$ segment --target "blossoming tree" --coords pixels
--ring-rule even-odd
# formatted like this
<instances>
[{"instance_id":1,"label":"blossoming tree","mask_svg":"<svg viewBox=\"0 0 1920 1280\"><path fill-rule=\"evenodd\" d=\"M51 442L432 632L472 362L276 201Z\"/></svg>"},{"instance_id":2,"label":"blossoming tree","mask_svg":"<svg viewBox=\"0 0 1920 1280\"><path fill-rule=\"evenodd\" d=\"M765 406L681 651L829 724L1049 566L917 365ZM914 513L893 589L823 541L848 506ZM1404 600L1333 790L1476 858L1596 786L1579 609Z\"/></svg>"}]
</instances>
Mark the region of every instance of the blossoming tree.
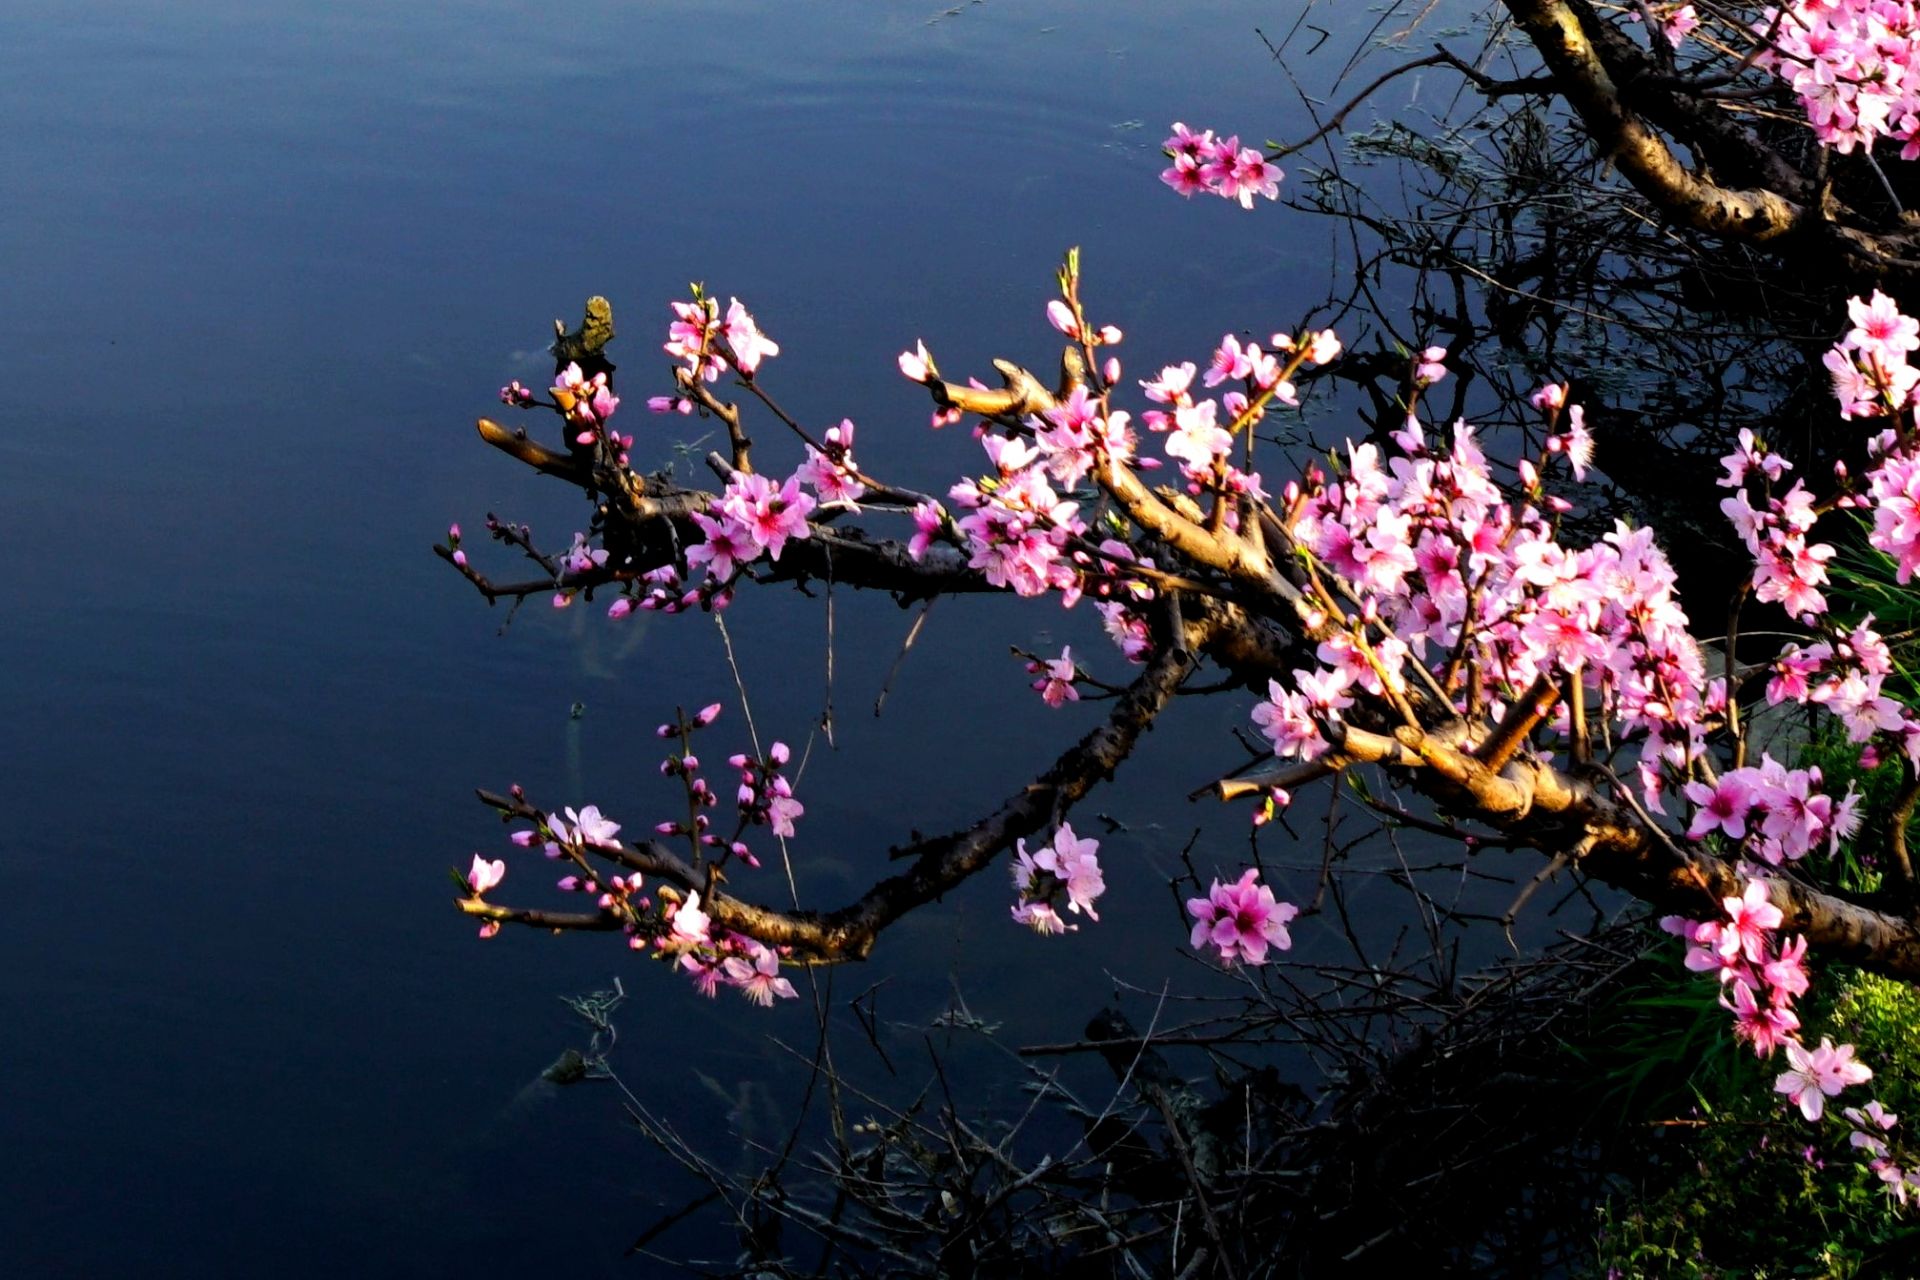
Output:
<instances>
[{"instance_id":1,"label":"blossoming tree","mask_svg":"<svg viewBox=\"0 0 1920 1280\"><path fill-rule=\"evenodd\" d=\"M538 567L521 581L473 563L456 526L439 552L488 600L548 597L555 606L682 614L725 610L742 590L816 577L909 600L989 593L1098 613L1129 683L1106 686L1072 650L1030 659L1035 694L1056 708L1093 686L1117 691L1106 721L970 827L908 846L904 869L838 906L780 909L753 892L747 871L804 816L780 741L732 753L729 797L703 760L718 704L661 724L662 772L682 785L685 807L646 826L512 792L484 797L514 825L513 844L562 866L556 889L583 906L536 906L503 861L476 854L458 905L489 936L505 925L607 933L682 970L707 993L730 986L761 1005L795 994L784 967L863 959L890 924L1009 855L1014 921L1048 934L1096 924L1108 871L1069 815L1206 666L1246 689L1246 715L1271 748L1259 767L1223 771L1211 790L1264 826L1306 785L1365 769L1414 799L1390 811L1470 850L1493 843L1541 851L1548 870L1605 881L1662 909L1694 969L1717 976L1737 1034L1763 1056L1786 1053L1778 1089L1810 1122L1872 1073L1846 1046L1802 1044L1795 1010L1813 953L1920 980L1920 896L1906 831L1920 798L1920 716L1887 692L1895 658L1871 616L1840 616L1828 601L1836 540L1858 538L1893 560L1902 585L1920 568L1920 432L1914 409L1920 325L1883 292L1854 299L1827 358L1841 422L1862 433L1866 466L1806 477L1750 432L1725 459L1719 505L1752 561L1735 601L1778 609L1797 635L1760 661L1728 634L1716 655L1685 613L1657 531L1621 522L1592 542L1567 533L1570 498L1606 455L1563 384L1535 392L1536 445L1502 459L1469 423L1430 421L1422 395L1449 374L1439 345L1406 357L1400 429L1293 470L1260 452L1259 426L1300 401L1303 376L1342 357L1333 331L1230 335L1189 362L1128 373L1120 327L1093 311L1072 252L1043 311L1063 340L1056 373L998 360L999 386L946 377L922 342L899 355L900 374L926 389L935 429L965 424L981 445L978 469L935 495L888 482L845 419L817 434L783 411L766 382L780 348L743 303L694 291L673 304L661 347L672 362L648 408L718 420L728 434L705 489L638 472L605 352L612 312L596 298L579 333L560 335L553 386L503 388L503 403L559 419L551 438L483 418L484 440L593 499L591 526L550 554L523 527L488 518L488 534ZM1506 0L1551 77L1516 89L1464 68L1485 90L1559 93L1645 195L1700 231L1760 243L1790 236L1882 278L1904 273L1906 224L1845 203L1824 173L1830 156L1866 158L1882 138L1920 155L1920 71L1910 71L1914 11L1882 0L1811 0L1734 19L1717 7L1637 3L1611 13L1576 0ZM1800 706L1830 720L1869 766L1895 761L1902 780L1886 813L1864 814L1859 792L1757 747L1750 729L1758 706ZM1294 914L1251 869L1187 902L1192 944L1226 964L1261 964L1288 947ZM1278 194L1283 154L1176 124L1162 180L1181 195L1212 193L1249 208ZM1814 147L1801 154L1702 104L1759 76L1803 102ZM1843 1108L1874 1168L1898 1195L1919 1180L1884 1108ZM1847 890L1827 871L1867 816L1888 876L1874 893ZM798 438L806 458L785 476L757 470L749 414ZM1754 188L1722 187L1707 170L1756 174ZM1713 163L1682 167L1675 143Z\"/></svg>"}]
</instances>

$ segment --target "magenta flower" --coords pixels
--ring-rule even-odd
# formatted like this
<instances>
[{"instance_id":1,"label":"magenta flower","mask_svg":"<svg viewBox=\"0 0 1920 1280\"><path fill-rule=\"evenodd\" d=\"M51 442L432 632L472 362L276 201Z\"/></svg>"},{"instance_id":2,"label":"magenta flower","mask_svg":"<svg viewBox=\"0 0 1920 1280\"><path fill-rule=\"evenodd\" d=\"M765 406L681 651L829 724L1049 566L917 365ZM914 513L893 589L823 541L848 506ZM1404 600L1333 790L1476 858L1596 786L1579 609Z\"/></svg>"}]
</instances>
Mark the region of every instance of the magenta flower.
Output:
<instances>
[{"instance_id":1,"label":"magenta flower","mask_svg":"<svg viewBox=\"0 0 1920 1280\"><path fill-rule=\"evenodd\" d=\"M923 560L933 541L943 528L946 517L938 503L919 503L912 510L916 530L908 545L908 551L911 558L917 562Z\"/></svg>"},{"instance_id":2,"label":"magenta flower","mask_svg":"<svg viewBox=\"0 0 1920 1280\"><path fill-rule=\"evenodd\" d=\"M499 884L504 878L506 871L505 860L486 860L476 853L467 876L467 881L474 895L480 896Z\"/></svg>"},{"instance_id":3,"label":"magenta flower","mask_svg":"<svg viewBox=\"0 0 1920 1280\"><path fill-rule=\"evenodd\" d=\"M790 981L779 976L779 956L773 949L751 943L751 961L740 957L730 957L724 961L725 977L750 1000L764 1007L771 1007L775 998L796 998L797 992Z\"/></svg>"},{"instance_id":4,"label":"magenta flower","mask_svg":"<svg viewBox=\"0 0 1920 1280\"><path fill-rule=\"evenodd\" d=\"M688 952L681 955L679 963L692 977L697 991L708 998L714 998L725 977L724 965L719 959Z\"/></svg>"},{"instance_id":5,"label":"magenta flower","mask_svg":"<svg viewBox=\"0 0 1920 1280\"><path fill-rule=\"evenodd\" d=\"M1752 796L1745 780L1728 773L1712 786L1699 782L1685 784L1684 793L1698 807L1688 830L1688 838L1698 840L1717 830L1724 831L1727 837L1736 841L1744 839L1746 834L1746 817L1752 806Z\"/></svg>"},{"instance_id":6,"label":"magenta flower","mask_svg":"<svg viewBox=\"0 0 1920 1280\"><path fill-rule=\"evenodd\" d=\"M1074 683L1077 673L1071 654L1070 646L1065 646L1059 658L1044 663L1044 677L1034 682L1033 688L1042 694L1043 700L1051 707L1058 708L1068 701L1078 701L1079 695Z\"/></svg>"},{"instance_id":7,"label":"magenta flower","mask_svg":"<svg viewBox=\"0 0 1920 1280\"><path fill-rule=\"evenodd\" d=\"M734 355L736 365L742 373L749 375L754 373L763 359L780 354L780 346L763 336L751 315L738 299L731 299L724 330L727 341Z\"/></svg>"},{"instance_id":8,"label":"magenta flower","mask_svg":"<svg viewBox=\"0 0 1920 1280\"><path fill-rule=\"evenodd\" d=\"M898 357L898 365L902 374L914 382L924 384L936 375L934 363L923 341L917 341L915 350L911 352L902 352Z\"/></svg>"},{"instance_id":9,"label":"magenta flower","mask_svg":"<svg viewBox=\"0 0 1920 1280\"><path fill-rule=\"evenodd\" d=\"M1083 912L1096 922L1099 918L1092 904L1105 890L1103 875L1097 859L1098 840L1077 837L1069 824L1062 822L1050 844L1033 856L1032 865L1053 875L1066 888L1070 910L1076 913Z\"/></svg>"},{"instance_id":10,"label":"magenta flower","mask_svg":"<svg viewBox=\"0 0 1920 1280\"><path fill-rule=\"evenodd\" d=\"M692 892L673 912L671 925L673 940L684 944L697 945L710 944L710 917L699 909L699 892Z\"/></svg>"},{"instance_id":11,"label":"magenta flower","mask_svg":"<svg viewBox=\"0 0 1920 1280\"><path fill-rule=\"evenodd\" d=\"M1762 963L1768 936L1783 922L1783 914L1770 900L1767 884L1764 880L1754 879L1748 881L1742 897L1725 897L1722 902L1731 922L1723 927L1718 946L1724 956L1742 955L1751 963Z\"/></svg>"},{"instance_id":12,"label":"magenta flower","mask_svg":"<svg viewBox=\"0 0 1920 1280\"><path fill-rule=\"evenodd\" d=\"M619 843L616 837L621 828L619 824L606 819L595 805L586 805L577 812L570 807L563 810L573 829L573 838L583 843L609 848L619 848Z\"/></svg>"},{"instance_id":13,"label":"magenta flower","mask_svg":"<svg viewBox=\"0 0 1920 1280\"><path fill-rule=\"evenodd\" d=\"M1256 883L1259 870L1249 867L1235 884L1225 885L1215 879L1206 898L1189 899L1185 905L1195 920L1189 944L1197 948L1211 945L1219 948L1222 962L1231 965L1237 960L1252 964L1264 963L1270 946L1283 950L1291 949L1291 938L1286 926L1297 915L1298 907L1276 900L1270 888Z\"/></svg>"},{"instance_id":14,"label":"magenta flower","mask_svg":"<svg viewBox=\"0 0 1920 1280\"><path fill-rule=\"evenodd\" d=\"M789 785L784 777L776 777L771 785L767 805L768 822L775 836L791 838L795 833L794 820L804 815L804 806L791 795Z\"/></svg>"},{"instance_id":15,"label":"magenta flower","mask_svg":"<svg viewBox=\"0 0 1920 1280\"><path fill-rule=\"evenodd\" d=\"M1854 326L1846 336L1845 343L1859 351L1892 360L1901 358L1907 353L1920 349L1920 322L1901 313L1893 299L1876 289L1870 301L1863 302L1857 296L1848 302L1849 317Z\"/></svg>"},{"instance_id":16,"label":"magenta flower","mask_svg":"<svg viewBox=\"0 0 1920 1280\"><path fill-rule=\"evenodd\" d=\"M718 519L699 512L692 513L691 519L705 535L704 541L687 549L686 558L690 568L705 568L710 581L723 582L734 576L740 565L756 558L760 552L746 528L723 511Z\"/></svg>"},{"instance_id":17,"label":"magenta flower","mask_svg":"<svg viewBox=\"0 0 1920 1280\"><path fill-rule=\"evenodd\" d=\"M1728 984L1720 1003L1734 1014L1735 1038L1749 1042L1760 1059L1769 1058L1780 1045L1795 1045L1793 1038L1801 1026L1797 1015L1785 1004L1759 1001L1751 985L1743 978L1736 978Z\"/></svg>"},{"instance_id":18,"label":"magenta flower","mask_svg":"<svg viewBox=\"0 0 1920 1280\"><path fill-rule=\"evenodd\" d=\"M1786 1052L1791 1068L1777 1078L1775 1088L1797 1106L1808 1121L1818 1121L1822 1116L1826 1097L1836 1096L1846 1088L1872 1079L1871 1069L1853 1060L1854 1047L1850 1045L1834 1046L1829 1038L1823 1038L1819 1048L1809 1051L1799 1042L1788 1042Z\"/></svg>"}]
</instances>

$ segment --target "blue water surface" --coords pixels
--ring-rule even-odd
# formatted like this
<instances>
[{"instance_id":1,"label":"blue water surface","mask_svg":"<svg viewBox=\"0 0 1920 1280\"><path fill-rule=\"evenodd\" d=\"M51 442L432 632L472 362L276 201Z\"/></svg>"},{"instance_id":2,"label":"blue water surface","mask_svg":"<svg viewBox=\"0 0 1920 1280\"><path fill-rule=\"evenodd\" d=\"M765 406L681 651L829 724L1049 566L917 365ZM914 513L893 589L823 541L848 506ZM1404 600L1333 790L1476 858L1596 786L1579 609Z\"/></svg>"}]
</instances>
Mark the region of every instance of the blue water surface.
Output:
<instances>
[{"instance_id":1,"label":"blue water surface","mask_svg":"<svg viewBox=\"0 0 1920 1280\"><path fill-rule=\"evenodd\" d=\"M1281 139L1313 128L1298 92L1323 93L1379 14L1318 5L1339 53L1277 65L1257 32L1282 40L1303 6L1253 0L755 4L737 0L300 4L16 0L0 8L0 474L0 692L11 815L0 838L0 1271L11 1276L437 1274L479 1265L579 1276L649 1271L621 1253L648 1223L701 1189L629 1129L611 1087L552 1091L537 1073L583 1034L556 997L626 983L617 1065L637 1096L732 1164L783 1136L807 1081L812 1012L708 1002L607 938L507 934L484 944L452 909L448 872L506 847L471 788L520 781L548 805L594 803L639 828L666 807L651 727L676 705L728 700L710 757L745 745L722 645L705 618L605 620L598 608L491 610L428 551L449 523L501 512L561 546L588 516L581 499L479 444L470 426L507 379L542 377L550 322L600 292L616 303L626 424L651 465L708 427L639 408L665 381L665 305L694 279L747 301L784 350L766 378L806 422L858 421L864 465L931 488L978 464L971 439L927 431L925 397L897 375L893 355L923 338L954 373L1054 351L1042 312L1061 251L1081 244L1095 313L1124 327L1135 372L1204 354L1224 330L1289 328L1338 285L1336 224L1299 213L1179 200L1157 182L1159 140L1173 119ZM811 751L794 872L813 901L840 903L884 871L889 845L976 819L1100 716L1097 705L1046 711L1005 647L1074 645L1103 676L1125 678L1090 615L986 600L939 607L876 721L871 707L911 617L886 601L836 597L835 746L815 730L826 689L824 602L785 592L749 593L729 616L758 725ZM1185 804L1184 793L1242 757L1224 733L1247 722L1244 694L1189 707L1090 808L1115 815L1103 922L1072 939L1039 940L1010 925L998 872L897 928L868 964L834 975L838 1001L876 982L904 1062L957 991L1011 1043L1071 1038L1117 983L1203 983L1164 885L1190 836L1202 871L1238 869L1245 819ZM656 1246L683 1255L729 1258L732 1238L708 1221ZM1376 110L1417 109L1422 82L1409 77ZM518 863L506 888L525 890L545 869ZM798 452L762 429L777 470Z\"/></svg>"}]
</instances>

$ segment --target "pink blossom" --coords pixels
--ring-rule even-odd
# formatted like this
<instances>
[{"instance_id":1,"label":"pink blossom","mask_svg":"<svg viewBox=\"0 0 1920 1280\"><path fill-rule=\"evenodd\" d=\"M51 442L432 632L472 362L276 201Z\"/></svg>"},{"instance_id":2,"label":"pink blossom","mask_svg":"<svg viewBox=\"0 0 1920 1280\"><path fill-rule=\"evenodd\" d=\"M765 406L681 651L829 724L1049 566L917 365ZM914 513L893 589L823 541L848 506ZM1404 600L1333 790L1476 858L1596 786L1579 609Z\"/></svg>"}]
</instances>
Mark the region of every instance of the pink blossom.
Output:
<instances>
[{"instance_id":1,"label":"pink blossom","mask_svg":"<svg viewBox=\"0 0 1920 1280\"><path fill-rule=\"evenodd\" d=\"M1298 907L1276 900L1270 888L1257 883L1258 869L1249 867L1231 886L1214 880L1207 897L1189 899L1185 906L1195 920L1189 943L1195 947L1218 946L1222 963L1244 962L1257 965L1265 961L1269 945L1285 951L1291 947L1291 938L1286 926L1297 915Z\"/></svg>"},{"instance_id":2,"label":"pink blossom","mask_svg":"<svg viewBox=\"0 0 1920 1280\"><path fill-rule=\"evenodd\" d=\"M1066 888L1070 911L1085 914L1096 923L1099 918L1092 904L1105 890L1103 875L1097 859L1098 840L1077 837L1069 824L1062 822L1049 844L1033 856L1033 866L1050 873Z\"/></svg>"},{"instance_id":3,"label":"pink blossom","mask_svg":"<svg viewBox=\"0 0 1920 1280\"><path fill-rule=\"evenodd\" d=\"M689 951L680 955L679 965L691 975L696 989L703 996L714 998L725 977L724 962L716 957Z\"/></svg>"},{"instance_id":4,"label":"pink blossom","mask_svg":"<svg viewBox=\"0 0 1920 1280\"><path fill-rule=\"evenodd\" d=\"M1901 313L1893 299L1876 288L1870 301L1862 302L1857 296L1848 302L1848 312L1854 327L1846 334L1845 343L1864 353L1895 361L1906 354L1920 348L1920 322Z\"/></svg>"},{"instance_id":5,"label":"pink blossom","mask_svg":"<svg viewBox=\"0 0 1920 1280\"><path fill-rule=\"evenodd\" d=\"M699 908L700 893L691 891L684 901L673 911L671 927L673 940L683 944L694 945L710 944L710 916Z\"/></svg>"},{"instance_id":6,"label":"pink blossom","mask_svg":"<svg viewBox=\"0 0 1920 1280\"><path fill-rule=\"evenodd\" d=\"M475 897L483 895L502 881L506 872L505 860L486 860L476 853L466 879Z\"/></svg>"},{"instance_id":7,"label":"pink blossom","mask_svg":"<svg viewBox=\"0 0 1920 1280\"><path fill-rule=\"evenodd\" d=\"M898 365L902 374L912 381L924 384L936 375L932 358L928 352L923 341L916 342L916 349L911 352L902 352L898 358Z\"/></svg>"},{"instance_id":8,"label":"pink blossom","mask_svg":"<svg viewBox=\"0 0 1920 1280\"><path fill-rule=\"evenodd\" d=\"M1012 908L1012 918L1017 922L1028 926L1043 935L1057 935L1077 928L1061 918L1051 905L1043 901L1021 901Z\"/></svg>"},{"instance_id":9,"label":"pink blossom","mask_svg":"<svg viewBox=\"0 0 1920 1280\"><path fill-rule=\"evenodd\" d=\"M1214 387L1225 381L1244 379L1253 370L1250 358L1233 334L1224 335L1214 354L1204 378L1205 386Z\"/></svg>"},{"instance_id":10,"label":"pink blossom","mask_svg":"<svg viewBox=\"0 0 1920 1280\"><path fill-rule=\"evenodd\" d=\"M772 949L758 944L751 944L751 960L735 956L724 960L725 977L751 1001L764 1007L771 1007L775 998L795 998L797 993L791 982L779 975L780 966L778 954Z\"/></svg>"},{"instance_id":11,"label":"pink blossom","mask_svg":"<svg viewBox=\"0 0 1920 1280\"><path fill-rule=\"evenodd\" d=\"M750 531L740 522L728 515L722 506L720 519L696 511L690 517L705 536L705 541L688 548L686 557L691 568L704 568L713 580L724 581L732 577L740 565L755 558L759 553Z\"/></svg>"},{"instance_id":12,"label":"pink blossom","mask_svg":"<svg viewBox=\"0 0 1920 1280\"><path fill-rule=\"evenodd\" d=\"M1703 783L1688 783L1683 790L1687 798L1698 806L1687 834L1690 839L1698 840L1717 830L1723 831L1728 838L1737 841L1744 839L1746 834L1746 817L1752 805L1752 795L1745 780L1732 775L1725 775L1713 786Z\"/></svg>"},{"instance_id":13,"label":"pink blossom","mask_svg":"<svg viewBox=\"0 0 1920 1280\"><path fill-rule=\"evenodd\" d=\"M736 367L744 374L750 376L755 373L762 360L780 354L780 347L762 334L752 316L738 299L734 298L730 302L724 330L728 345L732 350Z\"/></svg>"},{"instance_id":14,"label":"pink blossom","mask_svg":"<svg viewBox=\"0 0 1920 1280\"><path fill-rule=\"evenodd\" d=\"M911 558L917 562L923 560L935 537L939 535L946 522L945 512L938 503L918 503L913 509L916 531L909 542L908 551Z\"/></svg>"},{"instance_id":15,"label":"pink blossom","mask_svg":"<svg viewBox=\"0 0 1920 1280\"><path fill-rule=\"evenodd\" d=\"M1804 936L1797 936L1779 949L1779 954L1764 964L1761 971L1762 978L1772 990L1772 999L1776 1002L1799 997L1807 992L1810 984L1804 960L1808 943Z\"/></svg>"},{"instance_id":16,"label":"pink blossom","mask_svg":"<svg viewBox=\"0 0 1920 1280\"><path fill-rule=\"evenodd\" d=\"M1175 430L1168 435L1164 448L1168 456L1186 463L1192 470L1203 471L1210 470L1214 462L1232 449L1233 437L1216 422L1217 402L1210 399L1197 404L1178 408L1174 416Z\"/></svg>"},{"instance_id":17,"label":"pink blossom","mask_svg":"<svg viewBox=\"0 0 1920 1280\"><path fill-rule=\"evenodd\" d=\"M1762 1003L1758 1001L1752 988L1745 979L1736 978L1729 985L1721 1003L1735 1014L1734 1032L1737 1038L1750 1043L1757 1057L1764 1059L1769 1057L1782 1045L1788 1046L1790 1053L1796 1042L1792 1038L1800 1026L1799 1019L1787 1005L1772 1002Z\"/></svg>"},{"instance_id":18,"label":"pink blossom","mask_svg":"<svg viewBox=\"0 0 1920 1280\"><path fill-rule=\"evenodd\" d=\"M766 804L769 825L775 836L790 838L795 834L794 821L805 814L804 806L791 795L790 786L784 777L776 777L770 785L770 792Z\"/></svg>"},{"instance_id":19,"label":"pink blossom","mask_svg":"<svg viewBox=\"0 0 1920 1280\"><path fill-rule=\"evenodd\" d=\"M1730 922L1726 927L1718 946L1723 955L1743 955L1750 963L1761 963L1768 935L1783 922L1783 913L1771 902L1766 880L1753 879L1748 881L1742 896L1722 898L1722 903Z\"/></svg>"},{"instance_id":20,"label":"pink blossom","mask_svg":"<svg viewBox=\"0 0 1920 1280\"><path fill-rule=\"evenodd\" d=\"M762 475L737 472L730 478L720 505L722 512L744 530L756 548L764 550L777 562L787 541L792 538L806 539L811 531L806 517L816 506L814 499L800 490L798 477L790 477L779 487Z\"/></svg>"},{"instance_id":21,"label":"pink blossom","mask_svg":"<svg viewBox=\"0 0 1920 1280\"><path fill-rule=\"evenodd\" d=\"M1871 1080L1872 1071L1864 1065L1853 1061L1854 1047L1850 1045L1834 1046L1829 1038L1823 1038L1819 1047L1810 1051L1797 1042L1789 1042L1785 1048L1791 1068L1776 1079L1775 1090L1797 1105L1807 1121L1818 1121L1823 1113L1825 1098L1839 1095L1845 1088Z\"/></svg>"},{"instance_id":22,"label":"pink blossom","mask_svg":"<svg viewBox=\"0 0 1920 1280\"><path fill-rule=\"evenodd\" d=\"M607 848L619 848L619 842L615 838L622 827L603 816L597 806L587 804L577 812L570 807L563 810L572 827L573 834L571 838L586 844ZM550 822L557 832L561 828Z\"/></svg>"},{"instance_id":23,"label":"pink blossom","mask_svg":"<svg viewBox=\"0 0 1920 1280\"><path fill-rule=\"evenodd\" d=\"M1068 701L1077 701L1080 695L1074 685L1077 671L1071 655L1070 646L1063 647L1060 657L1044 663L1045 676L1033 684L1034 689L1042 694L1043 700L1051 707L1058 708Z\"/></svg>"}]
</instances>

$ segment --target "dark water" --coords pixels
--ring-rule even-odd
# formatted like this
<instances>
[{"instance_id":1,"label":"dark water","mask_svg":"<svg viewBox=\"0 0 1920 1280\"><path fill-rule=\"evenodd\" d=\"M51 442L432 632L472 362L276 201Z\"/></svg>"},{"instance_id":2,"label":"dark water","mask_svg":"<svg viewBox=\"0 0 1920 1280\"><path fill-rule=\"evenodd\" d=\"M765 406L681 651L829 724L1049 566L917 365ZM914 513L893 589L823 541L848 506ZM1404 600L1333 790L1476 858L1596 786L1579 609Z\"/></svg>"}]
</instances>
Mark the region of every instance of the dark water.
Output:
<instances>
[{"instance_id":1,"label":"dark water","mask_svg":"<svg viewBox=\"0 0 1920 1280\"><path fill-rule=\"evenodd\" d=\"M11 817L0 841L0 1272L12 1275L421 1274L477 1264L611 1273L632 1236L694 1190L622 1126L612 1091L527 1087L579 1032L555 997L626 981L620 1067L639 1096L720 1151L780 1137L806 1071L766 1037L810 1045L810 1013L709 1003L604 939L506 935L483 945L451 910L446 872L498 838L469 789L519 780L549 804L595 802L636 827L662 802L649 728L668 709L733 696L716 633L703 619L607 624L596 611L527 610L509 630L427 551L446 524L499 510L563 544L586 510L472 437L501 382L542 374L545 329L596 291L615 300L629 413L650 390L667 302L692 278L746 299L785 350L767 377L805 420L857 419L865 466L930 486L976 463L967 438L926 432L924 400L894 372L893 353L925 337L950 371L1047 354L1043 307L1060 250L1081 243L1098 316L1126 326L1135 372L1202 354L1224 329L1289 327L1331 288L1337 226L1296 213L1181 202L1157 184L1157 142L1173 118L1279 138L1311 127L1254 31L1285 32L1299 6L1264 3L897 3L13 4L0 10L0 539L9 581L0 626ZM869 709L908 617L841 596L837 751L814 743L796 872L829 905L858 891L908 831L971 822L1099 713L1041 708L1004 646L1074 643L1103 675L1121 675L1090 617L990 602L942 606L876 723ZM839 997L874 983L909 1048L956 987L1013 1042L1070 1038L1117 981L1202 983L1163 883L1192 831L1204 870L1239 865L1242 827L1177 800L1232 755L1245 697L1192 706L1094 806L1132 824L1110 842L1106 923L1071 940L1036 940L1010 925L998 876L897 928L869 966L837 976ZM730 615L762 730L803 743L822 706L824 623L820 602L764 592ZM638 416L641 459L665 459L688 424ZM1375 15L1319 7L1349 52ZM1398 111L1421 91L1406 80L1381 105ZM1339 66L1295 63L1309 89ZM724 1254L713 1237L662 1246Z\"/></svg>"}]
</instances>

